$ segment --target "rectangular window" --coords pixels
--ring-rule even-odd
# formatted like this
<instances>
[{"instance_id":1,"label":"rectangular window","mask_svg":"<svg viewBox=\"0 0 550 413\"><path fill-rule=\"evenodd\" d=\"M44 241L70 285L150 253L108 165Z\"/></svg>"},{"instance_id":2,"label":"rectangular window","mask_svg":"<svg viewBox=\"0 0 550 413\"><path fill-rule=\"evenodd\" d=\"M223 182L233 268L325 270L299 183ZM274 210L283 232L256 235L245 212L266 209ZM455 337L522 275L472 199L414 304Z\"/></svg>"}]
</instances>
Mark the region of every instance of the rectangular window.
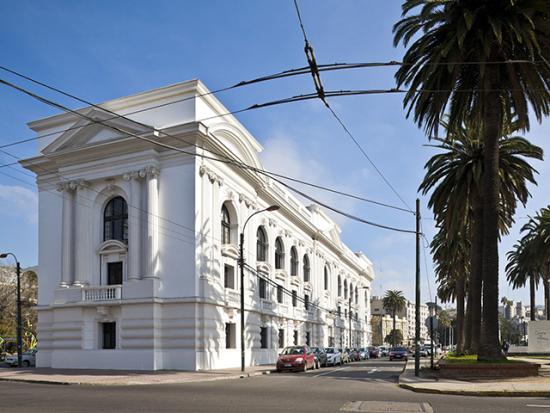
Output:
<instances>
[{"instance_id":1,"label":"rectangular window","mask_svg":"<svg viewBox=\"0 0 550 413\"><path fill-rule=\"evenodd\" d=\"M235 289L235 284L234 267L230 265L225 265L224 268L224 284L225 288L228 288Z\"/></svg>"},{"instance_id":2,"label":"rectangular window","mask_svg":"<svg viewBox=\"0 0 550 413\"><path fill-rule=\"evenodd\" d=\"M106 323L101 323L102 327L102 349L116 349L116 322L104 322Z\"/></svg>"},{"instance_id":3,"label":"rectangular window","mask_svg":"<svg viewBox=\"0 0 550 413\"><path fill-rule=\"evenodd\" d=\"M285 346L285 338L284 329L279 329L278 334L278 347L280 348L284 348Z\"/></svg>"},{"instance_id":4,"label":"rectangular window","mask_svg":"<svg viewBox=\"0 0 550 413\"><path fill-rule=\"evenodd\" d=\"M298 345L298 330L294 330L294 334L293 339L294 345Z\"/></svg>"},{"instance_id":5,"label":"rectangular window","mask_svg":"<svg viewBox=\"0 0 550 413\"><path fill-rule=\"evenodd\" d=\"M283 295L283 287L280 285L278 285L277 288L277 301L278 303L282 303L284 302Z\"/></svg>"},{"instance_id":6,"label":"rectangular window","mask_svg":"<svg viewBox=\"0 0 550 413\"><path fill-rule=\"evenodd\" d=\"M304 297L304 306L307 311L309 308L309 295L305 294Z\"/></svg>"},{"instance_id":7,"label":"rectangular window","mask_svg":"<svg viewBox=\"0 0 550 413\"><path fill-rule=\"evenodd\" d=\"M338 316L340 317L341 315L341 306L338 306L337 311Z\"/></svg>"},{"instance_id":8,"label":"rectangular window","mask_svg":"<svg viewBox=\"0 0 550 413\"><path fill-rule=\"evenodd\" d=\"M292 303L293 307L296 307L297 305L297 292L298 291L294 290L292 292Z\"/></svg>"},{"instance_id":9,"label":"rectangular window","mask_svg":"<svg viewBox=\"0 0 550 413\"><path fill-rule=\"evenodd\" d=\"M268 347L268 328L266 327L261 327L260 332L260 340L261 348L263 349L267 349Z\"/></svg>"},{"instance_id":10,"label":"rectangular window","mask_svg":"<svg viewBox=\"0 0 550 413\"><path fill-rule=\"evenodd\" d=\"M267 283L265 279L261 278L259 278L259 295L261 299L266 299L267 297Z\"/></svg>"},{"instance_id":11,"label":"rectangular window","mask_svg":"<svg viewBox=\"0 0 550 413\"><path fill-rule=\"evenodd\" d=\"M109 262L107 265L107 273L108 271L107 284L110 285L117 285L122 284L123 272L123 263L121 262Z\"/></svg>"},{"instance_id":12,"label":"rectangular window","mask_svg":"<svg viewBox=\"0 0 550 413\"><path fill-rule=\"evenodd\" d=\"M226 348L231 349L237 348L236 347L236 324L234 323L227 323L225 324L226 344Z\"/></svg>"},{"instance_id":13,"label":"rectangular window","mask_svg":"<svg viewBox=\"0 0 550 413\"><path fill-rule=\"evenodd\" d=\"M310 333L308 330L306 333L306 345L309 346L311 345L310 341L311 335L310 337Z\"/></svg>"}]
</instances>

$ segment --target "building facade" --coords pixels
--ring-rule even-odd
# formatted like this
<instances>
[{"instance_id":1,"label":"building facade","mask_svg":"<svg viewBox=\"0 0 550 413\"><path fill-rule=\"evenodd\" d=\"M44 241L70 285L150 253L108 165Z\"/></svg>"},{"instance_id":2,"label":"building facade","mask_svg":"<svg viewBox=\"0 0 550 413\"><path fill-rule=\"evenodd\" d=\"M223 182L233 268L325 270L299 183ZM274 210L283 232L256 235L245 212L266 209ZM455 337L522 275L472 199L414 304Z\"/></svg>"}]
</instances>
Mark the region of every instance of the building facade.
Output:
<instances>
[{"instance_id":1,"label":"building facade","mask_svg":"<svg viewBox=\"0 0 550 413\"><path fill-rule=\"evenodd\" d=\"M38 156L21 162L23 166L36 173L39 193L39 221L38 366L59 368L158 369L182 369L193 370L235 367L240 365L240 319L239 234L244 236L245 345L247 366L274 362L281 347L293 344L360 346L369 345L370 331L369 313L370 285L374 276L372 264L363 253L354 253L341 242L339 228L317 205L307 207L262 171L258 155L262 146L199 81L190 81L110 101L101 105L32 122L28 125L40 135L52 134L40 141ZM257 213L247 223L248 217L272 205L281 206L278 211ZM114 113L128 114L127 118L117 117Z\"/></svg>"}]
</instances>

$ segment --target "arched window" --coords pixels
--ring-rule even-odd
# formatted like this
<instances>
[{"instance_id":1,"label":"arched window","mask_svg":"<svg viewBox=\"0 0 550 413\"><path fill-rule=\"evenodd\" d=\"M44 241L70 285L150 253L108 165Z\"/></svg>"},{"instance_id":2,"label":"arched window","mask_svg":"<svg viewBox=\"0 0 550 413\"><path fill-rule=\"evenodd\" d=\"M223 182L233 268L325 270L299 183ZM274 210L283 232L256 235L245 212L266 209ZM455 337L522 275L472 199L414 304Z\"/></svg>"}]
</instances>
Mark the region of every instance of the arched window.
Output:
<instances>
[{"instance_id":1,"label":"arched window","mask_svg":"<svg viewBox=\"0 0 550 413\"><path fill-rule=\"evenodd\" d=\"M347 280L344 280L344 298L347 299L348 297L348 287Z\"/></svg>"},{"instance_id":2,"label":"arched window","mask_svg":"<svg viewBox=\"0 0 550 413\"><path fill-rule=\"evenodd\" d=\"M324 290L328 290L329 288L329 276L328 269L325 265L324 272Z\"/></svg>"},{"instance_id":3,"label":"arched window","mask_svg":"<svg viewBox=\"0 0 550 413\"><path fill-rule=\"evenodd\" d=\"M221 225L222 231L222 244L229 244L231 241L231 224L229 212L226 206L224 204L221 211L222 213Z\"/></svg>"},{"instance_id":4,"label":"arched window","mask_svg":"<svg viewBox=\"0 0 550 413\"><path fill-rule=\"evenodd\" d=\"M278 269L284 269L284 246L282 241L280 237L279 236L276 240L275 245L275 268Z\"/></svg>"},{"instance_id":5,"label":"arched window","mask_svg":"<svg viewBox=\"0 0 550 413\"><path fill-rule=\"evenodd\" d=\"M298 273L298 266L299 264L297 252L295 247L292 247L291 250L291 272L290 270L291 276L296 276Z\"/></svg>"},{"instance_id":6,"label":"arched window","mask_svg":"<svg viewBox=\"0 0 550 413\"><path fill-rule=\"evenodd\" d=\"M358 288L356 285L355 290L355 303L358 304Z\"/></svg>"},{"instance_id":7,"label":"arched window","mask_svg":"<svg viewBox=\"0 0 550 413\"><path fill-rule=\"evenodd\" d=\"M309 258L307 254L303 256L303 278L304 282L309 282L310 280L310 269L311 271L310 265Z\"/></svg>"},{"instance_id":8,"label":"arched window","mask_svg":"<svg viewBox=\"0 0 550 413\"><path fill-rule=\"evenodd\" d=\"M353 301L354 290L353 285L350 281L349 288L349 299Z\"/></svg>"},{"instance_id":9,"label":"arched window","mask_svg":"<svg viewBox=\"0 0 550 413\"><path fill-rule=\"evenodd\" d=\"M126 201L121 197L119 196L111 199L107 204L104 211L104 241L109 240L118 240L126 243L128 239L128 210Z\"/></svg>"},{"instance_id":10,"label":"arched window","mask_svg":"<svg viewBox=\"0 0 550 413\"><path fill-rule=\"evenodd\" d=\"M262 226L260 226L257 231L257 261L266 261L268 244L267 241L267 236L265 230Z\"/></svg>"},{"instance_id":11,"label":"arched window","mask_svg":"<svg viewBox=\"0 0 550 413\"><path fill-rule=\"evenodd\" d=\"M342 276L338 275L338 296L341 296L342 294L342 284L341 277Z\"/></svg>"}]
</instances>

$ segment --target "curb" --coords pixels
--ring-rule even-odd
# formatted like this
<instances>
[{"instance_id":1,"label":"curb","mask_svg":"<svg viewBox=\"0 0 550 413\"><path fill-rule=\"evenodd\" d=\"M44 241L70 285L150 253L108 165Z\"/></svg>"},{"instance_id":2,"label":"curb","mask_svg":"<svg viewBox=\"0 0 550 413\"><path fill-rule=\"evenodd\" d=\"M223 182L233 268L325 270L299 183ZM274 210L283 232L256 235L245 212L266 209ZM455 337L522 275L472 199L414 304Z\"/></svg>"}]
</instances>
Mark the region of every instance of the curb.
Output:
<instances>
[{"instance_id":1,"label":"curb","mask_svg":"<svg viewBox=\"0 0 550 413\"><path fill-rule=\"evenodd\" d=\"M408 390L418 393L437 394L485 397L550 397L550 391L478 391L456 390L442 390L427 388L414 387L414 385L403 384L399 384L399 387Z\"/></svg>"},{"instance_id":2,"label":"curb","mask_svg":"<svg viewBox=\"0 0 550 413\"><path fill-rule=\"evenodd\" d=\"M103 386L120 386L159 385L185 384L190 383L210 382L211 381L228 380L248 378L257 376L268 375L277 370L266 370L264 371L253 372L227 376L208 378L196 380L161 382L148 383L146 382L129 382L117 384L96 382L97 383L79 382L74 382L51 380L45 380L41 379L37 380L15 377L0 377L0 382L24 383L53 385L94 386L98 387Z\"/></svg>"}]
</instances>

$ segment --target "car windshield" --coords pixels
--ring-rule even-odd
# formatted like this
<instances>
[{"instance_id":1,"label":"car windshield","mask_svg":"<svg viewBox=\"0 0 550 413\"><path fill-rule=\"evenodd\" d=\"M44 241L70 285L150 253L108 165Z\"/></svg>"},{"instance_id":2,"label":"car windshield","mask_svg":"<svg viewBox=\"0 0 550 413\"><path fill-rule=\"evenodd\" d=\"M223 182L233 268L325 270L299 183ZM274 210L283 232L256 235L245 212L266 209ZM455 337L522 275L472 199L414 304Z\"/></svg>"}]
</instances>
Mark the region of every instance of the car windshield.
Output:
<instances>
[{"instance_id":1,"label":"car windshield","mask_svg":"<svg viewBox=\"0 0 550 413\"><path fill-rule=\"evenodd\" d=\"M286 355L293 355L304 354L304 350L303 347L286 347L282 352L281 354Z\"/></svg>"},{"instance_id":2,"label":"car windshield","mask_svg":"<svg viewBox=\"0 0 550 413\"><path fill-rule=\"evenodd\" d=\"M326 352L327 354L331 354L335 353L335 349L333 348L326 348Z\"/></svg>"},{"instance_id":3,"label":"car windshield","mask_svg":"<svg viewBox=\"0 0 550 413\"><path fill-rule=\"evenodd\" d=\"M405 348L401 347L395 347L397 348L392 348L391 352L392 351L397 351L401 352L404 351L408 351Z\"/></svg>"}]
</instances>

